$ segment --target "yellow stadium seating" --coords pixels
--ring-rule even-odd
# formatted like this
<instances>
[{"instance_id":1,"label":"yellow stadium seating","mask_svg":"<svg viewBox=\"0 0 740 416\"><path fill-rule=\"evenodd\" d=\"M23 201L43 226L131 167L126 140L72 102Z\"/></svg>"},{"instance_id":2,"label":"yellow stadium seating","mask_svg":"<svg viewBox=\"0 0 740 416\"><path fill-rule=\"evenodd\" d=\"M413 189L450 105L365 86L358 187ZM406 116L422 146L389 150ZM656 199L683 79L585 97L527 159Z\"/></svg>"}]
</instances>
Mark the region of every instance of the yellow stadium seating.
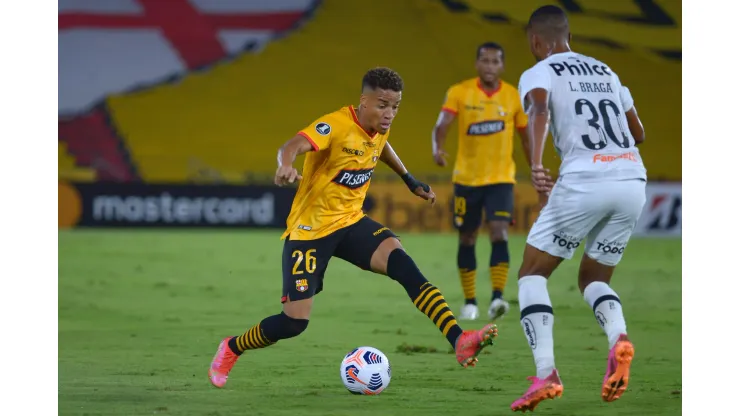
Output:
<instances>
[{"instance_id":1,"label":"yellow stadium seating","mask_svg":"<svg viewBox=\"0 0 740 416\"><path fill-rule=\"evenodd\" d=\"M534 0L495 2L481 0L457 1L469 6L466 12L452 12L439 0L326 0L303 28L270 44L259 54L247 54L184 78L181 82L109 98L108 106L144 181L179 181L192 177L192 160L220 173L223 181L242 182L245 172L274 173L278 147L311 121L342 106L358 102L361 76L373 66L391 66L403 76L406 85L400 113L393 125L390 140L410 170L418 174L447 172L432 163L430 134L448 86L474 75L475 46L490 39L505 46L507 71L503 78L516 87L520 73L533 64L523 27L532 9L549 2ZM574 50L603 59L619 73L623 83L631 89L647 132L647 141L641 148L651 179L681 179L681 61L663 58L656 50L681 50L680 1L656 1L678 24L673 26L648 25L606 18L606 14L636 14L636 3L595 0L576 0L588 13L571 14ZM546 163L552 168L559 164L551 145L546 150ZM457 139L450 132L448 150L454 153ZM584 37L604 39L601 43L578 41ZM495 21L499 11L508 16L508 21ZM517 146L517 165L526 166Z\"/></svg>"},{"instance_id":2,"label":"yellow stadium seating","mask_svg":"<svg viewBox=\"0 0 740 416\"><path fill-rule=\"evenodd\" d=\"M66 143L60 141L58 144L58 178L75 182L91 182L96 180L96 173L94 169L77 166L75 160L74 156L70 155L67 150Z\"/></svg>"}]
</instances>

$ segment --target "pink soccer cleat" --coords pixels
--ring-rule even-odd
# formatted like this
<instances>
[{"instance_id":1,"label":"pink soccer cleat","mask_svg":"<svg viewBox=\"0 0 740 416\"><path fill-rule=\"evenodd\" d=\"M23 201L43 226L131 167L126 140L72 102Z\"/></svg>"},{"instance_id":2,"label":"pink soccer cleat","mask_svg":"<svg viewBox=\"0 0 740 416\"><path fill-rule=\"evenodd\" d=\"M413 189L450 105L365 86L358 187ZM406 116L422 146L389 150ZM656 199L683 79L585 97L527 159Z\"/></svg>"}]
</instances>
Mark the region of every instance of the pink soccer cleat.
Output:
<instances>
[{"instance_id":1,"label":"pink soccer cleat","mask_svg":"<svg viewBox=\"0 0 740 416\"><path fill-rule=\"evenodd\" d=\"M234 354L228 346L228 342L231 337L229 337L222 340L208 370L209 381L216 387L221 388L227 383L228 375L239 357L238 355Z\"/></svg>"},{"instance_id":2,"label":"pink soccer cleat","mask_svg":"<svg viewBox=\"0 0 740 416\"><path fill-rule=\"evenodd\" d=\"M480 330L470 330L464 331L458 338L456 342L455 349L457 361L464 367L474 366L477 361L477 356L485 346L492 345L495 338L498 334L497 326L493 324L488 324Z\"/></svg>"},{"instance_id":3,"label":"pink soccer cleat","mask_svg":"<svg viewBox=\"0 0 740 416\"><path fill-rule=\"evenodd\" d=\"M630 369L631 363L635 353L633 345L626 334L622 334L612 349L610 350L607 365L607 369L602 388L602 399L607 402L611 402L619 399L626 390L629 380Z\"/></svg>"},{"instance_id":4,"label":"pink soccer cleat","mask_svg":"<svg viewBox=\"0 0 740 416\"><path fill-rule=\"evenodd\" d=\"M534 376L526 378L533 383L523 396L512 403L511 408L514 411L519 411L526 412L527 410L534 411L536 406L542 401L547 399L551 399L562 396L563 390L563 386L557 370L553 370L549 376L543 379Z\"/></svg>"}]
</instances>

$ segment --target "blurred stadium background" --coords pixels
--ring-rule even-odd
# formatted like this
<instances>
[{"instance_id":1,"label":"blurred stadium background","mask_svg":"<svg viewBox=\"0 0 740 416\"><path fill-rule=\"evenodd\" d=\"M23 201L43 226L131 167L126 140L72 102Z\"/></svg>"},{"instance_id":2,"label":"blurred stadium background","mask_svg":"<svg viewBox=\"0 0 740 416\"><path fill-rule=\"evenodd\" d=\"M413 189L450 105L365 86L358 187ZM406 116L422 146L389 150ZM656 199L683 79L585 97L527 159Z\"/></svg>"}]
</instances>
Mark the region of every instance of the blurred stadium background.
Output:
<instances>
[{"instance_id":1,"label":"blurred stadium background","mask_svg":"<svg viewBox=\"0 0 740 416\"><path fill-rule=\"evenodd\" d=\"M450 169L439 168L432 163L430 134L448 86L474 75L475 47L489 39L506 47L506 80L516 86L520 73L534 63L522 30L530 12L545 1L427 0L324 1L312 0L167 0L110 0L100 1L62 0L59 4L59 226L281 226L292 193L249 186L270 184L276 165L276 149L315 117L358 100L360 76L371 66L389 66L399 71L406 81L404 105L394 125L391 141L411 172L432 182L445 203L450 197ZM641 148L644 158L655 195L646 207L661 231L680 231L680 224L668 221L680 192L681 169L681 64L680 1L562 1L571 14L575 48L611 64L632 91L647 131L648 142ZM448 230L450 223L444 203L435 208L415 205L383 165L374 177L367 208L371 213L400 230ZM524 179L517 190L517 232L525 231L536 214L535 199L528 185L525 159L517 146L515 157ZM220 213L208 215L210 205L198 205L197 198L214 198ZM552 169L559 165L551 145L544 157ZM448 138L448 149L454 153L456 139L453 128ZM260 208L245 212L254 200ZM200 185L236 185L240 188Z\"/></svg>"},{"instance_id":2,"label":"blurred stadium background","mask_svg":"<svg viewBox=\"0 0 740 416\"><path fill-rule=\"evenodd\" d=\"M372 66L390 66L405 80L404 103L394 124L390 140L411 173L432 183L441 203L431 207L413 197L387 167L378 165L364 208L372 217L406 236L426 266L447 276L438 278L452 303L460 300L453 255L456 240L450 224L451 169L434 166L431 153L431 132L448 86L475 75L475 46L488 40L503 44L506 56L504 80L516 86L521 72L534 64L523 29L531 12L542 4L557 3L570 13L574 50L607 61L631 90L648 136L641 150L649 174L648 201L635 234L649 238L636 244L623 288L644 302L648 317L656 293L670 315L656 317L678 324L664 339L677 340L678 345L653 347L662 354L672 348L671 362L655 376L667 376L680 400L681 70L681 1L671 0L273 0L59 0L59 83L58 154L60 253L60 382L60 413L82 414L80 408L100 410L94 403L127 402L130 406L116 414L147 414L177 410L177 399L164 407L146 402L150 393L158 397L168 386L206 404L217 399L196 395L189 383L173 388L166 370L135 369L154 359L146 348L172 348L170 335L184 338L183 325L190 324L207 331L191 341L186 360L171 363L172 368L192 364L185 374L198 373L197 391L203 388L207 362L220 336L238 332L275 303L266 301L243 280L258 272L261 290L279 293L279 236L295 190L272 187L278 147L317 116L358 101L361 76ZM517 271L524 235L537 215L536 195L529 184L525 160L517 142L515 156L521 179L516 188L516 208L512 242L512 275ZM512 360L525 366L531 365L514 317L510 317ZM652 398L636 408L639 414L677 414L676 405ZM120 232L110 228L165 228L189 228L184 231ZM127 393L139 382L137 376L163 391ZM81 339L99 341L111 354L94 355ZM546 166L556 171L559 161L549 143L545 154ZM122 340L106 342L103 329L123 328ZM400 314L413 315L401 293L384 284L398 298ZM394 352L368 324L367 331L380 338L367 341L387 352ZM570 288L572 280L564 280L562 290L570 302L582 302ZM419 338L436 336L418 316ZM518 371L508 398L523 388L523 375ZM457 129L451 128L446 148L454 156ZM599 333L583 304L583 325ZM101 384L124 392L94 396ZM360 274L341 264L327 273ZM231 307L211 298L226 290ZM646 287L638 280L657 274L661 279ZM602 371L601 343L592 371ZM339 384L332 366L328 372L332 388ZM338 366L341 353L331 352L328 361ZM117 355L123 349L139 357L126 360ZM296 343L289 351L311 356ZM225 306L234 322L221 322ZM507 297L515 298L516 282L511 282ZM339 290L351 291L352 283L340 283ZM657 330L648 323L640 327L647 333ZM326 320L337 329L350 324ZM235 410L259 409L233 404ZM198 228L226 228L216 233ZM197 315L185 313L195 303ZM264 353L276 360L280 351ZM122 372L111 363L132 368ZM200 302L219 302L210 309ZM93 368L103 360L109 367Z\"/></svg>"}]
</instances>

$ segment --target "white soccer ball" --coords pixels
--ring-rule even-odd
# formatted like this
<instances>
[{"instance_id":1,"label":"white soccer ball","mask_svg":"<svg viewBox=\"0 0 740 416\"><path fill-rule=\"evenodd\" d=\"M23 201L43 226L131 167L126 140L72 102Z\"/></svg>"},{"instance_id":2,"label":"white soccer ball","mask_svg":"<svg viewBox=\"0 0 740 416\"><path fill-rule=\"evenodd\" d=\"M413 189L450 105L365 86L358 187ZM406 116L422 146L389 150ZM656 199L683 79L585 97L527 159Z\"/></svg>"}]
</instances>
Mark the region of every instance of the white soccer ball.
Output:
<instances>
[{"instance_id":1,"label":"white soccer ball","mask_svg":"<svg viewBox=\"0 0 740 416\"><path fill-rule=\"evenodd\" d=\"M347 354L342 361L340 369L340 375L343 383L347 390L354 394L369 395L375 395L379 394L386 389L390 382L391 378L391 369L389 361L383 352L373 347L364 346L356 348Z\"/></svg>"}]
</instances>

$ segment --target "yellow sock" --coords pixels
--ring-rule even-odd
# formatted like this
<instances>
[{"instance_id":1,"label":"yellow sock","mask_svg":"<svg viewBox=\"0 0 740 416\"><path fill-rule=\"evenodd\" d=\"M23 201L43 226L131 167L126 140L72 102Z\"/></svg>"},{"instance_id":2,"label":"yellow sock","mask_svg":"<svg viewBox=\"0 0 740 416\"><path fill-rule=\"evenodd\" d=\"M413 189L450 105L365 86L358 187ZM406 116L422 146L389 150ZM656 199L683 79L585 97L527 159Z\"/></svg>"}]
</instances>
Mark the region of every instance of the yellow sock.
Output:
<instances>
[{"instance_id":1,"label":"yellow sock","mask_svg":"<svg viewBox=\"0 0 740 416\"><path fill-rule=\"evenodd\" d=\"M421 293L412 301L419 311L427 315L440 330L454 348L457 337L463 332L457 323L456 319L439 289L430 283L426 282L420 287Z\"/></svg>"},{"instance_id":2,"label":"yellow sock","mask_svg":"<svg viewBox=\"0 0 740 416\"><path fill-rule=\"evenodd\" d=\"M500 263L490 268L490 276L492 287L494 292L498 292L503 293L504 289L506 285L508 276L509 268L509 263Z\"/></svg>"},{"instance_id":3,"label":"yellow sock","mask_svg":"<svg viewBox=\"0 0 740 416\"><path fill-rule=\"evenodd\" d=\"M474 300L476 297L476 270L459 269L459 274L465 300Z\"/></svg>"}]
</instances>

